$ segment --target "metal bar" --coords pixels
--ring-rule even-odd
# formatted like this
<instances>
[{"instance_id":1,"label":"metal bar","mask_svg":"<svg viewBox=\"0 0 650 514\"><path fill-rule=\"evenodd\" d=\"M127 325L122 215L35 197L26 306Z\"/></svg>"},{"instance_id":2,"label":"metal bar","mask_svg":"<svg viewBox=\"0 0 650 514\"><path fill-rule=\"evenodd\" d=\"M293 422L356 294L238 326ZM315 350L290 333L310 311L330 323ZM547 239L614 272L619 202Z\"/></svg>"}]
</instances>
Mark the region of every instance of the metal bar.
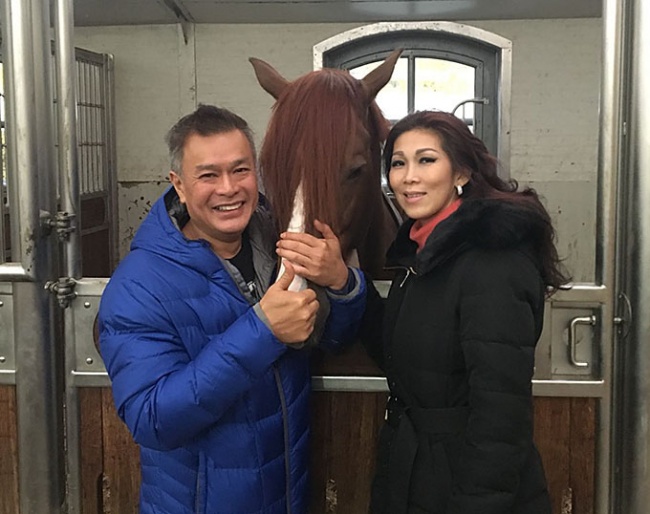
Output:
<instances>
[{"instance_id":1,"label":"metal bar","mask_svg":"<svg viewBox=\"0 0 650 514\"><path fill-rule=\"evenodd\" d=\"M74 46L72 39L74 26L72 0L55 0L55 24L57 80L58 100L57 104L58 120L59 168L60 209L76 217L77 230L72 231L69 235L69 239L64 243L64 263L66 276L77 279L81 277L81 267L79 227L79 196L80 192L77 159L76 109L75 82L76 78Z\"/></svg>"},{"instance_id":2,"label":"metal bar","mask_svg":"<svg viewBox=\"0 0 650 514\"><path fill-rule=\"evenodd\" d=\"M0 370L0 385L15 385L15 370Z\"/></svg>"},{"instance_id":3,"label":"metal bar","mask_svg":"<svg viewBox=\"0 0 650 514\"><path fill-rule=\"evenodd\" d=\"M407 113L411 113L414 112L415 98L415 82L416 78L415 71L415 67L416 63L415 58L411 52L406 55L407 59Z\"/></svg>"},{"instance_id":4,"label":"metal bar","mask_svg":"<svg viewBox=\"0 0 650 514\"><path fill-rule=\"evenodd\" d=\"M579 361L577 357L577 346L578 342L577 335L577 325L596 325L596 317L592 315L590 316L576 317L571 320L569 327L569 340L568 344L569 350L569 362L576 367L588 367L590 362Z\"/></svg>"},{"instance_id":5,"label":"metal bar","mask_svg":"<svg viewBox=\"0 0 650 514\"><path fill-rule=\"evenodd\" d=\"M60 408L61 388L57 375L53 297L44 288L45 282L53 277L55 268L55 248L41 229L40 210L52 212L55 205L55 189L49 176L54 168L51 134L51 99L49 27L49 2L45 0L3 0L2 20L5 66L8 71L7 122L12 220L12 253L21 266L4 267L3 275L12 280L30 280L13 284L14 317L14 340L16 344L16 388L18 443L19 503L21 514L56 514L61 512L64 494L62 476L63 463L62 420Z\"/></svg>"},{"instance_id":6,"label":"metal bar","mask_svg":"<svg viewBox=\"0 0 650 514\"><path fill-rule=\"evenodd\" d=\"M601 380L560 380L554 379L552 380L533 380L533 392L534 396L552 397L578 397L601 398L606 395L608 384Z\"/></svg>"},{"instance_id":7,"label":"metal bar","mask_svg":"<svg viewBox=\"0 0 650 514\"><path fill-rule=\"evenodd\" d=\"M34 68L30 27L23 22L31 16L30 4L12 0L3 0L2 27L4 52L3 51L6 92L5 103L6 109L7 177L10 208L13 214L10 218L11 224L12 260L21 262L21 267L4 265L0 267L0 278L8 280L18 279L23 280L33 280L36 255L33 251L33 239L39 231L39 217L36 202L31 200L37 198L35 180L31 180L29 172L24 173L25 179L21 178L20 170L34 170L37 160L33 117L34 119L33 100L36 94L33 78Z\"/></svg>"},{"instance_id":8,"label":"metal bar","mask_svg":"<svg viewBox=\"0 0 650 514\"><path fill-rule=\"evenodd\" d=\"M15 263L5 263L0 266L0 282L29 281L33 279L33 273L29 273L23 266L21 263Z\"/></svg>"},{"instance_id":9,"label":"metal bar","mask_svg":"<svg viewBox=\"0 0 650 514\"><path fill-rule=\"evenodd\" d=\"M75 371L71 373L71 382L76 387L110 387L111 383L107 373L105 372L79 372Z\"/></svg>"},{"instance_id":10,"label":"metal bar","mask_svg":"<svg viewBox=\"0 0 650 514\"><path fill-rule=\"evenodd\" d=\"M552 303L560 302L563 303L578 303L601 304L607 302L611 295L611 288L604 285L584 284L571 284L569 289L563 289L556 291L550 299Z\"/></svg>"},{"instance_id":11,"label":"metal bar","mask_svg":"<svg viewBox=\"0 0 650 514\"><path fill-rule=\"evenodd\" d=\"M81 253L80 248L81 236L79 171L77 161L76 90L76 72L75 51L72 39L74 32L73 5L72 0L56 0L54 21L56 42L56 56L58 100L57 104L58 124L60 210L74 216L73 223L75 227L63 243L63 266L67 277L77 279L81 278ZM73 383L71 373L75 364L75 354L66 348L65 359L65 404L66 448L65 456L66 464L66 500L67 514L81 514L81 482L80 413L78 390ZM70 341L74 336L74 321L71 309L65 309L64 314L64 332L66 341Z\"/></svg>"},{"instance_id":12,"label":"metal bar","mask_svg":"<svg viewBox=\"0 0 650 514\"><path fill-rule=\"evenodd\" d=\"M60 386L57 379L55 346L48 335L54 333L52 296L36 283L14 283L14 312L15 340L26 344L16 344L16 382L18 449L19 501L21 514L61 514L64 498L64 456L62 440L62 427Z\"/></svg>"},{"instance_id":13,"label":"metal bar","mask_svg":"<svg viewBox=\"0 0 650 514\"><path fill-rule=\"evenodd\" d=\"M603 398L607 386L603 380L532 380L533 393L535 396L552 397L580 397ZM318 392L364 392L368 393L383 392L389 393L386 377L374 376L313 376L311 380L312 390ZM105 371L72 371L72 383L77 387L110 387L110 379Z\"/></svg>"},{"instance_id":14,"label":"metal bar","mask_svg":"<svg viewBox=\"0 0 650 514\"><path fill-rule=\"evenodd\" d=\"M101 108L96 105L92 107L93 117L93 125L92 123L93 131L93 171L94 191L97 192L102 191L101 180L100 154L101 150L101 138L99 129L101 110ZM94 63L92 66L93 74L92 86L93 100L96 104L100 104L99 87L99 67Z\"/></svg>"},{"instance_id":15,"label":"metal bar","mask_svg":"<svg viewBox=\"0 0 650 514\"><path fill-rule=\"evenodd\" d=\"M312 376L311 381L313 391L364 392L389 392L387 381L385 377L371 376L362 377L358 376Z\"/></svg>"},{"instance_id":16,"label":"metal bar","mask_svg":"<svg viewBox=\"0 0 650 514\"><path fill-rule=\"evenodd\" d=\"M511 151L510 147L511 121L512 72L512 43L509 41L500 45L496 45L500 48L498 63L498 83L497 98L498 134L498 146L497 155L503 171L504 178L509 178L511 175Z\"/></svg>"},{"instance_id":17,"label":"metal bar","mask_svg":"<svg viewBox=\"0 0 650 514\"><path fill-rule=\"evenodd\" d=\"M583 397L600 398L605 395L606 385L603 380L532 380L534 396L555 397ZM383 392L388 393L389 389L385 378L374 376L369 377L349 376L313 376L311 382L313 391L324 392Z\"/></svg>"},{"instance_id":18,"label":"metal bar","mask_svg":"<svg viewBox=\"0 0 650 514\"><path fill-rule=\"evenodd\" d=\"M117 210L118 206L116 153L115 118L114 81L114 64L112 55L104 54L103 78L104 98L106 107L104 113L104 136L106 144L104 150L106 187L108 191L108 219L110 227L111 258L110 264L113 268L119 260L120 250L119 223Z\"/></svg>"},{"instance_id":19,"label":"metal bar","mask_svg":"<svg viewBox=\"0 0 650 514\"><path fill-rule=\"evenodd\" d=\"M14 337L13 316L14 318L13 308L12 283L0 283L0 327L3 327L0 331L0 384L5 385L15 385L15 352Z\"/></svg>"},{"instance_id":20,"label":"metal bar","mask_svg":"<svg viewBox=\"0 0 650 514\"><path fill-rule=\"evenodd\" d=\"M8 239L5 233L5 218L6 214L5 199L6 192L5 188L4 165L4 154L3 156L4 139L0 137L0 265L7 261L6 250ZM0 97L0 123L4 133L5 120L3 104L4 106L4 92ZM5 91L4 84L2 84L2 91Z\"/></svg>"},{"instance_id":21,"label":"metal bar","mask_svg":"<svg viewBox=\"0 0 650 514\"><path fill-rule=\"evenodd\" d=\"M597 282L607 287L601 309L600 338L600 360L601 378L607 385L598 407L598 420L595 486L595 509L597 514L611 513L614 504L613 483L614 461L612 441L615 433L615 427L612 404L615 389L614 348L616 335L614 323L616 298L617 212L619 172L621 157L622 109L622 68L623 42L625 31L624 0L603 0L603 32L602 65L599 118L598 190L596 262Z\"/></svg>"},{"instance_id":22,"label":"metal bar","mask_svg":"<svg viewBox=\"0 0 650 514\"><path fill-rule=\"evenodd\" d=\"M78 63L78 79L79 83L78 108L79 117L78 122L79 130L78 134L79 150L80 155L79 170L81 181L81 193L84 194L90 192L90 186L88 170L88 162L87 157L89 147L85 145L88 141L87 129L87 118L88 108L86 103L90 101L87 95L87 63L83 61Z\"/></svg>"},{"instance_id":23,"label":"metal bar","mask_svg":"<svg viewBox=\"0 0 650 514\"><path fill-rule=\"evenodd\" d=\"M650 85L650 67L648 60L650 49L650 6L646 0L629 0L626 13L631 33L626 59L629 108L628 139L625 144L629 156L627 174L627 230L621 269L624 270L623 282L631 304L632 322L628 324L629 333L623 341L622 352L621 377L623 384L620 400L622 404L621 427L617 440L622 445L621 458L620 489L617 500L620 513L639 514L647 512L650 491L647 485L650 480L650 428L647 421L650 414L650 400L648 393L650 382L648 371L650 364L650 317L647 313L650 302L650 225L648 202L650 198L650 102L648 96Z\"/></svg>"}]
</instances>

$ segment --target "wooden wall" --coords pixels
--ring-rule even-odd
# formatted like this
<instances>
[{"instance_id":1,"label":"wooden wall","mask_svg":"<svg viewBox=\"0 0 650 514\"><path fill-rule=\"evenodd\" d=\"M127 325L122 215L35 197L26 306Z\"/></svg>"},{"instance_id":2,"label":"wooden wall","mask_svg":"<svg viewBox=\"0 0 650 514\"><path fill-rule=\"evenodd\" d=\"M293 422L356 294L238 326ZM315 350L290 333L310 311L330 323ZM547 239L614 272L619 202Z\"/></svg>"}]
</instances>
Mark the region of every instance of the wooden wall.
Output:
<instances>
[{"instance_id":1,"label":"wooden wall","mask_svg":"<svg viewBox=\"0 0 650 514\"><path fill-rule=\"evenodd\" d=\"M377 433L383 421L384 393L330 393L318 392L313 394L312 411L313 434L312 465L312 507L309 514L366 514L373 468ZM596 400L588 398L559 398L537 397L535 401L535 438L544 462L553 504L553 514L594 514ZM126 428L116 416L109 389L86 389L81 391L82 423L82 464L83 514L136 514L139 483L139 453ZM0 473L0 514L17 514L17 494L15 408L14 387L0 387ZM574 510L568 512L566 507L570 502Z\"/></svg>"}]
</instances>

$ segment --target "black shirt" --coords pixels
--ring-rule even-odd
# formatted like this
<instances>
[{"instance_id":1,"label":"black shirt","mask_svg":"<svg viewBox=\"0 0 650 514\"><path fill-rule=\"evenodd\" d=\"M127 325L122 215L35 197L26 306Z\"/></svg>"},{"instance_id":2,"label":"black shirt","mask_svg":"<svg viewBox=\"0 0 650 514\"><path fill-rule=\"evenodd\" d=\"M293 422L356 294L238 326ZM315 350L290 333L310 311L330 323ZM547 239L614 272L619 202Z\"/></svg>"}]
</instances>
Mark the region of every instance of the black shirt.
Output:
<instances>
[{"instance_id":1,"label":"black shirt","mask_svg":"<svg viewBox=\"0 0 650 514\"><path fill-rule=\"evenodd\" d=\"M242 244L238 253L228 261L238 269L246 283L248 290L255 299L259 300L257 289L255 283L255 272L253 264L253 259L252 248L247 231L242 234Z\"/></svg>"}]
</instances>

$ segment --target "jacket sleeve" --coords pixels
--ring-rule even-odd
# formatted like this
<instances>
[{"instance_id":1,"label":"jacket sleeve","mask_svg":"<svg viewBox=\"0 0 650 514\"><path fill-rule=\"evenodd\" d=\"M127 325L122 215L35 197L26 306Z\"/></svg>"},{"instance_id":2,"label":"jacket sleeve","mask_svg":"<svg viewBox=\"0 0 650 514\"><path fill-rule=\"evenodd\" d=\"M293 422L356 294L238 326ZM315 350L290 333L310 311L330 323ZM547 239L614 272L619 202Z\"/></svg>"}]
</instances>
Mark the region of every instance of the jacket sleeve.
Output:
<instances>
[{"instance_id":1,"label":"jacket sleeve","mask_svg":"<svg viewBox=\"0 0 650 514\"><path fill-rule=\"evenodd\" d=\"M113 394L118 413L130 430L136 442L143 446L160 450L169 450L185 445L207 428L217 422L227 409L253 385L257 378L264 374L286 349L272 334L251 308L221 333L211 337L203 335L197 319L197 342L190 342L200 349L192 358L174 325L174 316L178 317L183 313L168 313L163 305L145 288L133 281L121 280L114 283L111 279L102 299L99 315L101 353L112 382Z\"/></svg>"},{"instance_id":2,"label":"jacket sleeve","mask_svg":"<svg viewBox=\"0 0 650 514\"><path fill-rule=\"evenodd\" d=\"M320 343L321 346L331 350L336 350L352 342L357 335L366 304L366 292L367 284L364 276L361 271L355 268L350 268L354 276L355 283L350 291L343 294L338 294L328 290L327 294L330 302L330 311Z\"/></svg>"},{"instance_id":3,"label":"jacket sleeve","mask_svg":"<svg viewBox=\"0 0 650 514\"><path fill-rule=\"evenodd\" d=\"M531 381L534 369L534 355L540 311L543 307L543 289L539 273L528 258L517 252L484 252L473 255L463 273L459 312L460 338L468 373L469 399L469 417L456 474L456 478L447 514L503 514L511 511L519 485L519 477L531 450L533 437L532 394Z\"/></svg>"}]
</instances>

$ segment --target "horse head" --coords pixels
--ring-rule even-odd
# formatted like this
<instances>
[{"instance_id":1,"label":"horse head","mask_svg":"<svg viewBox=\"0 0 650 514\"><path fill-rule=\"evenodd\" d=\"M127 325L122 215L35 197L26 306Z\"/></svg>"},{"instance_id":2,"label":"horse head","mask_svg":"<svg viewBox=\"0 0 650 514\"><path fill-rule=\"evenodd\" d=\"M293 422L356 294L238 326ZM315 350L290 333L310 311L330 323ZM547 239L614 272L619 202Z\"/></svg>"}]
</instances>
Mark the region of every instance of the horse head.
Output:
<instances>
[{"instance_id":1,"label":"horse head","mask_svg":"<svg viewBox=\"0 0 650 514\"><path fill-rule=\"evenodd\" d=\"M355 79L345 70L323 69L306 74L291 82L285 79L268 63L254 58L250 59L260 85L276 99L260 154L260 169L264 189L273 207L280 232L289 226L297 191L301 193L304 210L304 229L314 234L313 220L318 219L329 224L340 237L344 258L353 263L356 249L360 266L375 278L379 278L386 249L395 234L398 221L381 188L381 145L388 132L388 124L374 101L376 95L389 80L401 51L395 51L381 64L362 79Z\"/></svg>"}]
</instances>

